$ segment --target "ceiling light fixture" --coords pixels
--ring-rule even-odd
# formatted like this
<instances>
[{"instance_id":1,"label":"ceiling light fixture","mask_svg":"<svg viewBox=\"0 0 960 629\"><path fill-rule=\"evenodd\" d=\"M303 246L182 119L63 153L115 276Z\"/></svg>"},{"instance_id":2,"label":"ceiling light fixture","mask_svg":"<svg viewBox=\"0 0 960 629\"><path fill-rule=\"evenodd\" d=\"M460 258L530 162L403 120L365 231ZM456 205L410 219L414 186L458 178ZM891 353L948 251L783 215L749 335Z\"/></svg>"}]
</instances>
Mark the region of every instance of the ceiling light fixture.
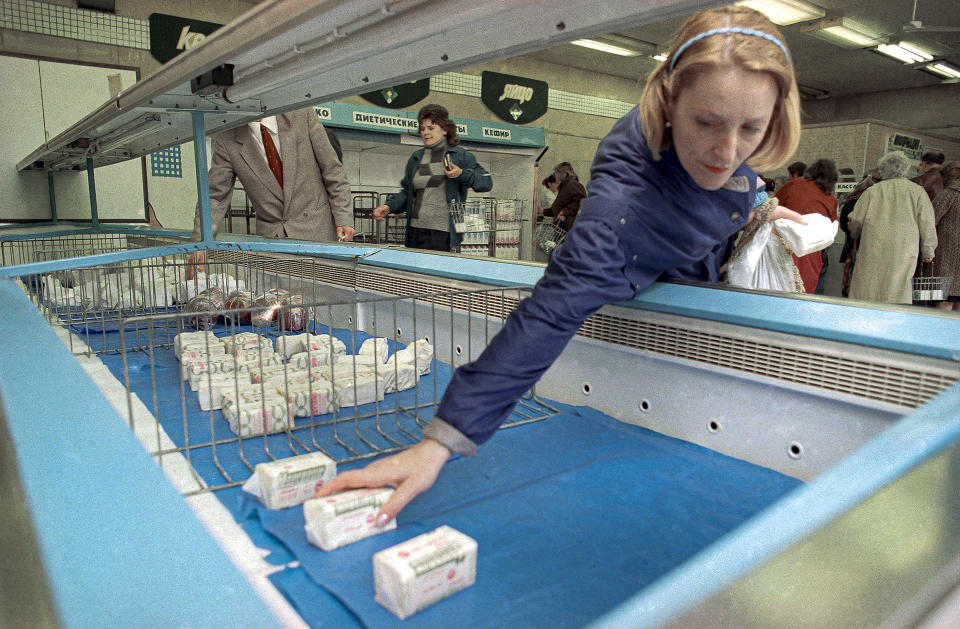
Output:
<instances>
[{"instance_id":1,"label":"ceiling light fixture","mask_svg":"<svg viewBox=\"0 0 960 629\"><path fill-rule=\"evenodd\" d=\"M578 39L570 42L571 44L604 52L621 56L626 56L630 57L639 56L642 52L622 46L609 43L595 39Z\"/></svg>"},{"instance_id":2,"label":"ceiling light fixture","mask_svg":"<svg viewBox=\"0 0 960 629\"><path fill-rule=\"evenodd\" d=\"M778 25L783 26L824 17L826 12L822 7L803 0L740 0L734 4L750 8L761 12L772 22Z\"/></svg>"},{"instance_id":3,"label":"ceiling light fixture","mask_svg":"<svg viewBox=\"0 0 960 629\"><path fill-rule=\"evenodd\" d=\"M910 64L933 60L933 55L908 43L901 42L897 44L882 44L876 47L876 51L899 60L906 64Z\"/></svg>"},{"instance_id":4,"label":"ceiling light fixture","mask_svg":"<svg viewBox=\"0 0 960 629\"><path fill-rule=\"evenodd\" d=\"M667 61L668 57L667 53L658 53L654 55L652 55L652 59L656 60L657 61L662 62Z\"/></svg>"},{"instance_id":5,"label":"ceiling light fixture","mask_svg":"<svg viewBox=\"0 0 960 629\"><path fill-rule=\"evenodd\" d=\"M939 62L925 65L924 69L937 75L950 79L960 79L960 69L954 67L944 62Z\"/></svg>"},{"instance_id":6,"label":"ceiling light fixture","mask_svg":"<svg viewBox=\"0 0 960 629\"><path fill-rule=\"evenodd\" d=\"M878 35L865 26L855 21L845 17L836 17L815 21L801 26L801 31L805 32L839 46L849 48L863 48L877 45L884 42L884 38Z\"/></svg>"}]
</instances>

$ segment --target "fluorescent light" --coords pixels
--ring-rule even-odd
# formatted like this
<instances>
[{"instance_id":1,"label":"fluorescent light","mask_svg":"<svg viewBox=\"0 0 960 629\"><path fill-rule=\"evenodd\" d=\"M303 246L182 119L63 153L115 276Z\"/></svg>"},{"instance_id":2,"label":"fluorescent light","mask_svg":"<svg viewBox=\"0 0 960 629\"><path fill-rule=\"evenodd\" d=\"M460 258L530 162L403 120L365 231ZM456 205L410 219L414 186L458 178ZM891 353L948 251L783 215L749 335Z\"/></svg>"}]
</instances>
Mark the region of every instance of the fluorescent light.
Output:
<instances>
[{"instance_id":1,"label":"fluorescent light","mask_svg":"<svg viewBox=\"0 0 960 629\"><path fill-rule=\"evenodd\" d=\"M652 58L660 62L663 62L667 60L668 56L666 53L658 53L654 55L653 54Z\"/></svg>"},{"instance_id":2,"label":"fluorescent light","mask_svg":"<svg viewBox=\"0 0 960 629\"><path fill-rule=\"evenodd\" d=\"M106 152L149 134L156 130L161 121L160 114L149 114L142 119L129 123L114 130L97 139L98 148L100 152Z\"/></svg>"},{"instance_id":3,"label":"fluorescent light","mask_svg":"<svg viewBox=\"0 0 960 629\"><path fill-rule=\"evenodd\" d=\"M881 44L875 49L879 52L908 64L916 63L933 60L933 56L914 46L902 42L898 44Z\"/></svg>"},{"instance_id":4,"label":"fluorescent light","mask_svg":"<svg viewBox=\"0 0 960 629\"><path fill-rule=\"evenodd\" d=\"M604 52L621 56L627 56L631 57L641 55L640 51L630 49L615 45L592 39L579 39L570 42L571 44Z\"/></svg>"},{"instance_id":5,"label":"fluorescent light","mask_svg":"<svg viewBox=\"0 0 960 629\"><path fill-rule=\"evenodd\" d=\"M952 79L960 79L960 70L948 64L941 62L925 65L925 69L941 76Z\"/></svg>"},{"instance_id":6,"label":"fluorescent light","mask_svg":"<svg viewBox=\"0 0 960 629\"><path fill-rule=\"evenodd\" d=\"M883 42L883 38L872 32L865 26L846 17L837 17L817 21L800 27L802 31L840 46L851 48L859 48L873 46Z\"/></svg>"},{"instance_id":7,"label":"fluorescent light","mask_svg":"<svg viewBox=\"0 0 960 629\"><path fill-rule=\"evenodd\" d=\"M914 45L907 42L900 42L899 45L902 48L916 55L920 56L922 60L927 61L932 61L934 57L929 53L922 49Z\"/></svg>"},{"instance_id":8,"label":"fluorescent light","mask_svg":"<svg viewBox=\"0 0 960 629\"><path fill-rule=\"evenodd\" d=\"M744 6L763 13L771 22L783 26L825 17L825 10L817 5L801 0L741 0L734 3L739 6Z\"/></svg>"}]
</instances>

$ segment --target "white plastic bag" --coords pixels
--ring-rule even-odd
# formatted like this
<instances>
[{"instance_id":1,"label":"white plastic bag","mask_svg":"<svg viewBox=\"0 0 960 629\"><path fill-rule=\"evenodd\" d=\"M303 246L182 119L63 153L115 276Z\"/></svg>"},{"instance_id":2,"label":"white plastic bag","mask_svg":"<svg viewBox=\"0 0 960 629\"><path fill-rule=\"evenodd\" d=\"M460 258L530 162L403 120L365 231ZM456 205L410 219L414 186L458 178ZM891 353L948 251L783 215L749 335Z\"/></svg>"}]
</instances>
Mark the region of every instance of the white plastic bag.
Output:
<instances>
[{"instance_id":1,"label":"white plastic bag","mask_svg":"<svg viewBox=\"0 0 960 629\"><path fill-rule=\"evenodd\" d=\"M798 292L794 270L796 268L790 252L773 232L773 222L766 222L758 227L751 240L741 247L739 243L727 266L727 279L729 284L745 288L791 292Z\"/></svg>"},{"instance_id":2,"label":"white plastic bag","mask_svg":"<svg viewBox=\"0 0 960 629\"><path fill-rule=\"evenodd\" d=\"M836 221L832 221L827 217L820 214L810 213L803 216L807 224L802 224L786 218L777 219L774 223L777 231L791 251L799 258L824 249L833 244L840 224Z\"/></svg>"}]
</instances>

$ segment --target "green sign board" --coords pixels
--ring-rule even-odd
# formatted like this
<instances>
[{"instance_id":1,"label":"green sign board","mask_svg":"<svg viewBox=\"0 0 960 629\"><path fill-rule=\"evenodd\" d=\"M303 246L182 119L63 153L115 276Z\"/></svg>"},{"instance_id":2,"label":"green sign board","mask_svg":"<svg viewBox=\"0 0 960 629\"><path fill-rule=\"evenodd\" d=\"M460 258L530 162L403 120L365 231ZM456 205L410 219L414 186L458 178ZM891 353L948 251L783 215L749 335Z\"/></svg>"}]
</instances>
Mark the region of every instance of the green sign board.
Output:
<instances>
[{"instance_id":1,"label":"green sign board","mask_svg":"<svg viewBox=\"0 0 960 629\"><path fill-rule=\"evenodd\" d=\"M421 101L430 93L430 78L420 80L386 88L378 91L361 94L362 98L374 105L394 109L405 109Z\"/></svg>"},{"instance_id":2,"label":"green sign board","mask_svg":"<svg viewBox=\"0 0 960 629\"><path fill-rule=\"evenodd\" d=\"M417 135L419 126L417 119L417 112L383 109L346 103L331 102L315 105L314 109L323 123L330 126L399 135L404 134ZM545 147L545 134L543 128L522 126L493 121L483 121L451 117L451 120L456 124L458 136L465 141L531 147Z\"/></svg>"},{"instance_id":3,"label":"green sign board","mask_svg":"<svg viewBox=\"0 0 960 629\"><path fill-rule=\"evenodd\" d=\"M481 100L489 110L502 120L518 124L525 124L540 118L548 109L548 84L542 81L483 70L481 77Z\"/></svg>"},{"instance_id":4,"label":"green sign board","mask_svg":"<svg viewBox=\"0 0 960 629\"><path fill-rule=\"evenodd\" d=\"M149 15L150 37L150 51L152 56L161 63L165 63L179 54L196 46L222 25L213 23L156 13Z\"/></svg>"}]
</instances>

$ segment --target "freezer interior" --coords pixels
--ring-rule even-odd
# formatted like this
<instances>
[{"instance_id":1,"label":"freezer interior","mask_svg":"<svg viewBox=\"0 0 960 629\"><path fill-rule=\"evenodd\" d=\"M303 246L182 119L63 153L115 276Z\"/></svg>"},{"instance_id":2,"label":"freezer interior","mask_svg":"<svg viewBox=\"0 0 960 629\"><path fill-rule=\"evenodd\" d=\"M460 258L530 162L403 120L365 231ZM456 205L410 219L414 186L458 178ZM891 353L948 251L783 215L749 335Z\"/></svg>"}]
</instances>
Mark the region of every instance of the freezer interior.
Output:
<instances>
[{"instance_id":1,"label":"freezer interior","mask_svg":"<svg viewBox=\"0 0 960 629\"><path fill-rule=\"evenodd\" d=\"M128 573L153 552L174 563L184 553L212 559L181 565L186 581L161 568L128 582L133 593L111 612L133 620L145 614L248 623L262 615L286 626L394 626L398 620L373 600L371 554L444 523L475 537L480 545L477 584L403 621L406 625L519 626L915 626L955 584L958 543L955 464L960 412L952 319L922 312L841 306L828 300L775 296L680 284L658 284L641 299L605 307L590 319L476 458L452 458L436 484L400 514L397 529L327 553L306 542L302 507L269 510L241 487L258 463L322 451L344 471L420 440L453 369L479 355L519 301L527 297L542 267L356 246L301 246L297 255L265 242L217 243L202 274L190 278L182 236L73 233L3 237L5 357L0 390L53 599L62 617L71 617L72 600L94 615L105 606L83 598L97 580ZM212 362L226 339L257 339L216 385L237 395L260 372L259 390L302 391L288 408L256 402L245 423L216 405L213 376L190 378L176 355L177 335L207 326L195 360ZM101 570L70 569L57 536L64 490L99 515L95 532L81 529L71 551ZM269 304L274 317L264 322L264 303L211 313L185 304L208 287L241 288L257 295L286 293L297 298ZM307 333L341 341L345 359L332 366L332 342L306 350L299 364L282 352ZM405 379L391 357L420 340L432 349ZM116 505L119 475L152 488L135 518L129 493ZM161 612L137 602L147 582L183 604ZM117 537L130 535L144 552L138 561L105 553ZM364 340L383 339L387 360L370 365L359 359ZM333 369L332 386L317 373Z\"/></svg>"}]
</instances>

